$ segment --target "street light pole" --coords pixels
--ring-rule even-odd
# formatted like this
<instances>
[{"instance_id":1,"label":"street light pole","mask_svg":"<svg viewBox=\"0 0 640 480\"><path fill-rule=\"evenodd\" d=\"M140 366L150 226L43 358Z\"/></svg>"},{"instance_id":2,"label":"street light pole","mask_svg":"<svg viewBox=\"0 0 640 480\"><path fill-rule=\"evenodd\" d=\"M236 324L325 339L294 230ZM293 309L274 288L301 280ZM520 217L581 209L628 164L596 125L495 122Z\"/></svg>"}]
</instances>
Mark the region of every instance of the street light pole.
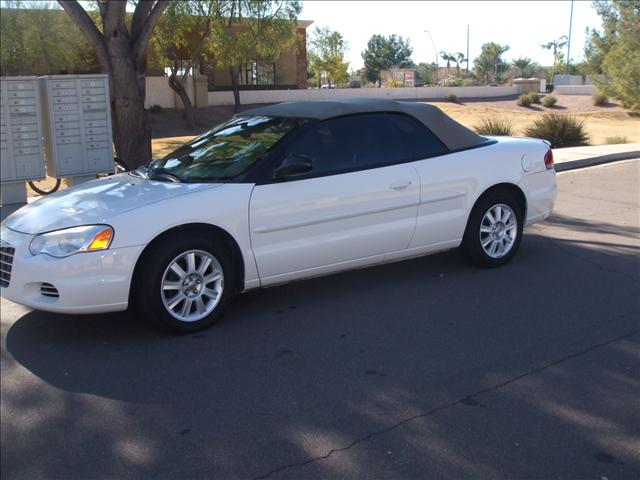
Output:
<instances>
[{"instance_id":1,"label":"street light pole","mask_svg":"<svg viewBox=\"0 0 640 480\"><path fill-rule=\"evenodd\" d=\"M567 52L566 73L569 74L570 54L571 41L572 29L572 23L573 13L574 1L572 0L571 1L570 17L569 32L567 46Z\"/></svg>"},{"instance_id":2,"label":"street light pole","mask_svg":"<svg viewBox=\"0 0 640 480\"><path fill-rule=\"evenodd\" d=\"M434 48L435 58L436 77L435 79L437 84L438 78L438 71L439 67L438 62L438 52L435 43L431 34L429 30L424 30L425 33L427 33L431 41L433 48Z\"/></svg>"}]
</instances>

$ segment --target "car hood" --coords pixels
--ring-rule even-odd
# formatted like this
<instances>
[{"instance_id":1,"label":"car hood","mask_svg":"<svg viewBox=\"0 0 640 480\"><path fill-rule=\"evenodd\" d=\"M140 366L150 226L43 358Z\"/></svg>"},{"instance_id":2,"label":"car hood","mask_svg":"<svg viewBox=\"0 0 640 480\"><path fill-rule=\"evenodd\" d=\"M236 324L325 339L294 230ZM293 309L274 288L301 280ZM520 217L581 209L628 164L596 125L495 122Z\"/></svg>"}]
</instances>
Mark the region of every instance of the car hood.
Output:
<instances>
[{"instance_id":1,"label":"car hood","mask_svg":"<svg viewBox=\"0 0 640 480\"><path fill-rule=\"evenodd\" d=\"M109 223L109 219L120 214L154 203L198 191L220 187L222 184L190 183L174 183L148 180L127 174L122 174L89 181L39 199L11 214L2 224L15 231L30 234L35 234L79 225Z\"/></svg>"}]
</instances>

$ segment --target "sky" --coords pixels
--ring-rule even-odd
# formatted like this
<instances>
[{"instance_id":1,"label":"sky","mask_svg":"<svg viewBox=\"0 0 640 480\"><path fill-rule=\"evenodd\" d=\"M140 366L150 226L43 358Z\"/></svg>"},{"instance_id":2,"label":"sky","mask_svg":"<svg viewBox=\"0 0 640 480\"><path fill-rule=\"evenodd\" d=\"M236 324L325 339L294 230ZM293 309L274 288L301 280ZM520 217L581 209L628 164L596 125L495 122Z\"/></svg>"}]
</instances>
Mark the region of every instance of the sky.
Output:
<instances>
[{"instance_id":1,"label":"sky","mask_svg":"<svg viewBox=\"0 0 640 480\"><path fill-rule=\"evenodd\" d=\"M424 62L431 63L435 61L434 43L438 53L442 51L466 53L467 24L470 31L470 43L469 54L471 61L479 54L483 43L492 42L509 45L511 49L502 57L508 60L524 56L544 65L551 65L554 59L550 50L543 50L540 46L569 33L571 0L541 1L340 1L304 0L300 19L313 20L314 24L307 30L308 34L314 30L315 26L326 27L341 33L348 44L347 59L352 70L363 67L361 54L372 34L397 34L409 39L413 50L412 58L415 63ZM588 0L575 0L574 5L570 55L573 62L579 62L583 57L586 27L601 28L600 18ZM425 30L430 32L433 42ZM443 67L446 63L439 59Z\"/></svg>"}]
</instances>

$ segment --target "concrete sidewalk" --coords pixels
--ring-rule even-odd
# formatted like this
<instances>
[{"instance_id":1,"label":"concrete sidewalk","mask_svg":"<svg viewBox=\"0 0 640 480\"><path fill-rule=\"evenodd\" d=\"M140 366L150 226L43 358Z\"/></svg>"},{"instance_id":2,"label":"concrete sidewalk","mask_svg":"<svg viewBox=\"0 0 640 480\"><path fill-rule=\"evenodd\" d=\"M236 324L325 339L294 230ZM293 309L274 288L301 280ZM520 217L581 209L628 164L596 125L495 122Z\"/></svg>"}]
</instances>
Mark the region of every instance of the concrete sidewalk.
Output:
<instances>
[{"instance_id":1,"label":"concrete sidewalk","mask_svg":"<svg viewBox=\"0 0 640 480\"><path fill-rule=\"evenodd\" d=\"M593 166L616 161L636 158L640 158L640 143L633 143L631 144L603 145L553 149L553 153L555 165L558 172Z\"/></svg>"}]
</instances>

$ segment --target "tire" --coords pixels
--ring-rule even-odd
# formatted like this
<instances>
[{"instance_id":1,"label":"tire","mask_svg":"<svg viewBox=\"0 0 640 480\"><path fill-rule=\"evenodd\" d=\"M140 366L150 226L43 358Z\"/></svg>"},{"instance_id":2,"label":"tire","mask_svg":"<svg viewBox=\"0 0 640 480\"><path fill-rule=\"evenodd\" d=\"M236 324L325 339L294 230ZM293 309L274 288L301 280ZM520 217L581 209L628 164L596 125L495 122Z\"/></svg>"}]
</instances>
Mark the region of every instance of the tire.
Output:
<instances>
[{"instance_id":1,"label":"tire","mask_svg":"<svg viewBox=\"0 0 640 480\"><path fill-rule=\"evenodd\" d=\"M499 267L509 262L517 252L522 238L523 226L523 209L512 193L505 190L496 190L486 194L479 198L471 212L465 231L461 247L464 256L472 263L481 267ZM495 222L491 221L492 217Z\"/></svg>"},{"instance_id":2,"label":"tire","mask_svg":"<svg viewBox=\"0 0 640 480\"><path fill-rule=\"evenodd\" d=\"M47 195L56 192L60 188L61 182L61 178L56 178L54 184L49 188L45 188L45 183L29 181L28 184L32 190L41 195Z\"/></svg>"},{"instance_id":3,"label":"tire","mask_svg":"<svg viewBox=\"0 0 640 480\"><path fill-rule=\"evenodd\" d=\"M190 333L212 326L220 319L226 304L234 293L235 277L231 253L228 247L218 239L202 233L186 232L166 237L151 246L142 259L142 263L134 278L132 301L138 313L147 320L156 325L180 333ZM215 277L215 271L220 273L220 280L207 280ZM208 260L207 267L201 272L197 272ZM218 291L218 295L214 297L211 292ZM184 275L177 273L181 270Z\"/></svg>"}]
</instances>

